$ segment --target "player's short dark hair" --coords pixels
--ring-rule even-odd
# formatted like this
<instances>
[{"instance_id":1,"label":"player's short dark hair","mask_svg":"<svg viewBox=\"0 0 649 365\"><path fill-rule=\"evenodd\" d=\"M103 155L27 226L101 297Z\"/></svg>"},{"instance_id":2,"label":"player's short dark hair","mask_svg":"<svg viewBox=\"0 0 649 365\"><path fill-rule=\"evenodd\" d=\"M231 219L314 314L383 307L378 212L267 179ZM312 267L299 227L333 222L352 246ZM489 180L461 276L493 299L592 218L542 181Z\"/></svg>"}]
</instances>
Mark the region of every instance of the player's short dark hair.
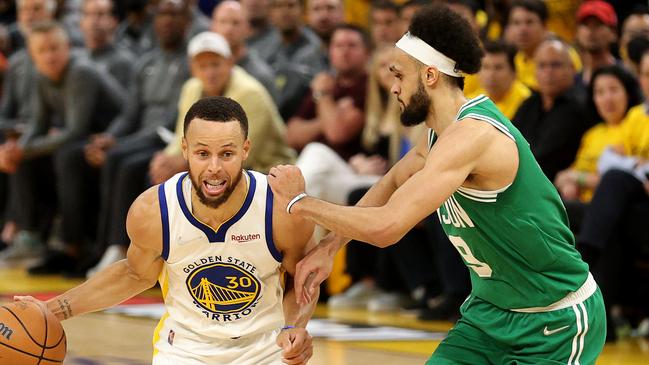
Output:
<instances>
[{"instance_id":1,"label":"player's short dark hair","mask_svg":"<svg viewBox=\"0 0 649 365\"><path fill-rule=\"evenodd\" d=\"M333 35L336 31L343 30L351 31L355 32L359 34L365 47L370 50L371 46L371 40L367 32L362 28L356 25L349 23L343 23L334 27L334 28L331 34Z\"/></svg>"},{"instance_id":2,"label":"player's short dark hair","mask_svg":"<svg viewBox=\"0 0 649 365\"><path fill-rule=\"evenodd\" d=\"M456 62L456 69L467 74L473 74L479 72L481 65L481 60L484 54L477 36L467 20L443 4L436 4L427 6L419 10L413 18L409 28L411 34L421 39L429 45ZM452 77L458 86L463 90L464 77Z\"/></svg>"},{"instance_id":3,"label":"player's short dark hair","mask_svg":"<svg viewBox=\"0 0 649 365\"><path fill-rule=\"evenodd\" d=\"M599 68L594 71L588 89L589 100L588 98L589 109L594 111L599 120L603 120L597 111L594 102L594 85L597 78L603 75L609 75L618 79L625 89L627 96L627 106L626 113L632 107L641 103L643 99L637 80L631 73L622 67L617 65L611 65L605 66Z\"/></svg>"},{"instance_id":4,"label":"player's short dark hair","mask_svg":"<svg viewBox=\"0 0 649 365\"><path fill-rule=\"evenodd\" d=\"M504 54L506 57L508 63L512 70L516 71L515 63L514 59L517 51L515 47L503 41L492 41L484 43L484 49L486 54Z\"/></svg>"},{"instance_id":5,"label":"player's short dark hair","mask_svg":"<svg viewBox=\"0 0 649 365\"><path fill-rule=\"evenodd\" d=\"M217 122L227 122L238 121L243 132L244 138L248 138L248 120L245 112L239 103L229 98L220 96L202 98L194 103L187 112L184 119L184 134L186 135L187 131L192 120L199 118L203 120Z\"/></svg>"},{"instance_id":6,"label":"player's short dark hair","mask_svg":"<svg viewBox=\"0 0 649 365\"><path fill-rule=\"evenodd\" d=\"M537 15L540 19L543 24L545 24L547 20L548 16L548 10L546 4L541 0L514 0L511 5L508 20L511 15L512 11L516 8L522 8Z\"/></svg>"}]
</instances>

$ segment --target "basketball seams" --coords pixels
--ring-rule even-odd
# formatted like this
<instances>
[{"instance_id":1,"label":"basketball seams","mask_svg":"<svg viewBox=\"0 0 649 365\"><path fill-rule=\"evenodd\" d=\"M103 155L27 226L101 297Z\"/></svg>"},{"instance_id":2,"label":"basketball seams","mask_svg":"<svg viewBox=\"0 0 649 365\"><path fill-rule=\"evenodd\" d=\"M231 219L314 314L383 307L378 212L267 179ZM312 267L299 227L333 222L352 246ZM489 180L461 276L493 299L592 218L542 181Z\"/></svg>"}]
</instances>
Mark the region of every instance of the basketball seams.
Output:
<instances>
[{"instance_id":1,"label":"basketball seams","mask_svg":"<svg viewBox=\"0 0 649 365\"><path fill-rule=\"evenodd\" d=\"M5 347L23 355L27 355L32 358L39 360L35 365L40 365L44 363L61 364L63 363L64 359L54 359L49 352L50 350L59 348L63 343L63 348L65 348L65 332L62 332L58 340L52 346L47 346L47 342L49 338L49 330L52 329L49 323L47 312L38 307L44 321L44 344L39 343L24 323L28 323L21 318L10 305L8 306L1 305L0 307L6 310L12 316L7 316L8 319L11 318L17 322L24 333L29 337L29 341L34 345L41 347L41 355L37 354L38 349L33 349L31 350L18 348L13 345L4 342L0 342ZM25 315L22 310L18 310L21 315ZM33 311L30 315L38 317Z\"/></svg>"},{"instance_id":2,"label":"basketball seams","mask_svg":"<svg viewBox=\"0 0 649 365\"><path fill-rule=\"evenodd\" d=\"M10 313L12 314L22 327L27 335L35 344L41 347L43 347L47 344L41 344L35 340L20 318L10 309L5 306L0 307L6 310ZM44 335L47 336L47 335L48 334ZM42 314L42 309L41 312Z\"/></svg>"},{"instance_id":3,"label":"basketball seams","mask_svg":"<svg viewBox=\"0 0 649 365\"><path fill-rule=\"evenodd\" d=\"M40 357L39 355L39 360L37 364L35 365L40 365L41 361L42 362L45 351L45 346L47 345L48 333L48 322L47 313L44 311L42 309L39 305L38 307L43 316L43 319L45 323L44 336L44 342L42 346L42 351Z\"/></svg>"},{"instance_id":4,"label":"basketball seams","mask_svg":"<svg viewBox=\"0 0 649 365\"><path fill-rule=\"evenodd\" d=\"M4 342L0 342L0 345L10 348L16 351L29 356L36 358L42 358L38 355L36 355L26 351L20 349L10 345ZM44 360L57 363L62 363L63 361L64 360L59 360L47 358L48 357L43 357L42 360Z\"/></svg>"}]
</instances>

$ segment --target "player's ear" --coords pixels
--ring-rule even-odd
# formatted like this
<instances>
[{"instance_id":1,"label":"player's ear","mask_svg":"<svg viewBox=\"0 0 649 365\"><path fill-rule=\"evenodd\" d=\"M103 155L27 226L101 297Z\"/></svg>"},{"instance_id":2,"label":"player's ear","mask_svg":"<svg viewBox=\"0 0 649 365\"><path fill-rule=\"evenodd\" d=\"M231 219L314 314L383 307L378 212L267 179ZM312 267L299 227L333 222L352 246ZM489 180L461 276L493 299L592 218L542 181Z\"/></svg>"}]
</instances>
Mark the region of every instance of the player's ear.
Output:
<instances>
[{"instance_id":1,"label":"player's ear","mask_svg":"<svg viewBox=\"0 0 649 365\"><path fill-rule=\"evenodd\" d=\"M248 157L250 151L251 143L249 139L247 139L244 141L243 148L243 160L245 161Z\"/></svg>"},{"instance_id":2,"label":"player's ear","mask_svg":"<svg viewBox=\"0 0 649 365\"><path fill-rule=\"evenodd\" d=\"M188 160L188 147L186 137L183 136L182 139L181 145L183 157L186 160Z\"/></svg>"},{"instance_id":3,"label":"player's ear","mask_svg":"<svg viewBox=\"0 0 649 365\"><path fill-rule=\"evenodd\" d=\"M428 66L423 68L422 82L426 85L429 86L434 86L438 81L440 77L440 73L438 69L436 67L432 66Z\"/></svg>"}]
</instances>

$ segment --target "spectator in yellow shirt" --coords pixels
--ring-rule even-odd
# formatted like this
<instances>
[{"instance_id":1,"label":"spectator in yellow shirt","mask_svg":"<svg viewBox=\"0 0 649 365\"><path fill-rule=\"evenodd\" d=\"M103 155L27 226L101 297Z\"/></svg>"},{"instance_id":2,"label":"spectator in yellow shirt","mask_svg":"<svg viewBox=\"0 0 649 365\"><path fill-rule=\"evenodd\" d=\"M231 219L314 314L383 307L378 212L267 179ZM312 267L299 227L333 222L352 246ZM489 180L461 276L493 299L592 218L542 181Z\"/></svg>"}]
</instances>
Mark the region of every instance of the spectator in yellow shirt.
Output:
<instances>
[{"instance_id":1,"label":"spectator in yellow shirt","mask_svg":"<svg viewBox=\"0 0 649 365\"><path fill-rule=\"evenodd\" d=\"M548 10L545 4L542 0L514 0L511 6L508 18L508 23L505 34L505 40L513 45L517 48L518 52L515 57L516 70L518 79L531 89L536 90L538 85L536 77L536 66L534 60L534 56L538 47L549 35L546 28L546 24L548 17ZM576 72L580 72L582 68L581 61L577 52L570 46L568 52L574 68Z\"/></svg>"},{"instance_id":2,"label":"spectator in yellow shirt","mask_svg":"<svg viewBox=\"0 0 649 365\"><path fill-rule=\"evenodd\" d=\"M149 172L151 182L155 184L163 182L175 174L186 169L186 163L182 157L181 146L183 135L183 117L194 102L205 96L225 96L231 98L241 104L249 118L250 131L249 136L252 146L248 157L243 167L265 173L274 165L292 162L296 153L287 146L285 139L285 126L269 93L259 82L241 68L233 64L231 51L227 42L221 35L211 32L204 32L192 38L188 46L188 50L193 78L187 80L183 86L178 103L178 118L174 137L163 151L159 151L151 162Z\"/></svg>"},{"instance_id":3,"label":"spectator in yellow shirt","mask_svg":"<svg viewBox=\"0 0 649 365\"><path fill-rule=\"evenodd\" d=\"M598 162L598 170L601 177L590 203L586 211L578 234L577 247L580 251L584 260L589 264L591 271L602 291L607 308L607 341L615 340L616 330L615 323L619 323L623 312L615 309L623 302L627 307L630 300L638 295L635 286L624 286L629 277L635 277L636 273L633 263L639 252L647 248L647 219L649 212L649 123L647 103L632 108L623 122L622 127L624 147L604 150ZM649 95L649 52L645 52L640 62L640 82L645 98Z\"/></svg>"},{"instance_id":4,"label":"spectator in yellow shirt","mask_svg":"<svg viewBox=\"0 0 649 365\"><path fill-rule=\"evenodd\" d=\"M479 74L480 86L473 94L467 95L470 99L481 94L486 94L496 105L499 109L507 118L512 119L521 103L530 96L531 92L529 88L516 78L516 72L514 58L516 51L513 47L503 42L489 42L484 45L485 53L482 63L482 67Z\"/></svg>"},{"instance_id":5,"label":"spectator in yellow shirt","mask_svg":"<svg viewBox=\"0 0 649 365\"><path fill-rule=\"evenodd\" d=\"M623 140L623 131L622 122L630 108L641 102L641 97L636 80L629 72L618 65L601 67L592 74L592 82L589 88L589 103L594 104L599 118L602 122L589 129L582 138L581 144L574 163L571 167L560 172L555 179L555 183L564 201L579 200L587 203L592 197L593 191L599 182L599 175L597 169L597 163L603 151L610 146L619 145Z\"/></svg>"}]
</instances>

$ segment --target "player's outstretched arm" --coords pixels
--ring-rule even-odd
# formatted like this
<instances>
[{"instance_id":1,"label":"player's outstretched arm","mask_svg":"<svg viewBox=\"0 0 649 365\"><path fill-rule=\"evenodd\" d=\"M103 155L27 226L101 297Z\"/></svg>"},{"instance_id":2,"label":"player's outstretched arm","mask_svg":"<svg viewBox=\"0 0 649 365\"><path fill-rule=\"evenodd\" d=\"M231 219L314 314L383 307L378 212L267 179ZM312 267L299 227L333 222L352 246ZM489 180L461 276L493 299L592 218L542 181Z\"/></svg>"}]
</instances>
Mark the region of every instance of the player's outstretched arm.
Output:
<instances>
[{"instance_id":1,"label":"player's outstretched arm","mask_svg":"<svg viewBox=\"0 0 649 365\"><path fill-rule=\"evenodd\" d=\"M101 310L116 305L153 286L156 282L162 268L163 261L161 257L162 243L161 220L156 186L146 191L137 198L130 208L127 219L127 229L131 242L127 254L127 258L111 265L80 285L56 297L45 302L46 307L61 320L85 313ZM16 297L15 300L24 300L37 301L30 297Z\"/></svg>"},{"instance_id":2,"label":"player's outstretched arm","mask_svg":"<svg viewBox=\"0 0 649 365\"><path fill-rule=\"evenodd\" d=\"M335 254L351 239L332 231L323 238L313 250L309 251L305 258L297 264L295 278L295 290L298 303L302 305L309 303L321 284L331 273ZM355 206L374 207L386 204L394 192L411 176L424 167L428 149L427 142L427 134L423 133L416 146L412 149L377 182L370 189Z\"/></svg>"},{"instance_id":3,"label":"player's outstretched arm","mask_svg":"<svg viewBox=\"0 0 649 365\"><path fill-rule=\"evenodd\" d=\"M303 258L306 252L315 245L312 239L314 224L298 216L287 214L283 206L274 203L273 220L273 234L274 240L283 257L282 266L285 271L285 288L283 302L284 317L286 326L277 337L277 345L283 349L282 356L285 363L293 365L306 364L313 353L312 339L305 328L314 311L318 293L314 293L314 300L307 306L298 306L296 299L293 279L297 262Z\"/></svg>"},{"instance_id":4,"label":"player's outstretched arm","mask_svg":"<svg viewBox=\"0 0 649 365\"><path fill-rule=\"evenodd\" d=\"M424 168L413 175L394 192L386 204L376 207L348 207L336 205L311 197L305 197L292 206L291 213L304 217L344 237L348 237L380 247L385 247L397 242L414 226L437 209L473 173L480 175L483 171L473 171L479 165L483 169L492 165L500 165L503 155L492 151L497 131L487 123L466 119L461 123L451 124L439 139L428 157ZM281 196L287 203L295 196L304 192L304 180L298 168L293 166L279 166L271 170L269 180L273 189L277 191L276 196ZM486 170L493 181L502 172L491 168ZM508 148L516 148L510 139Z\"/></svg>"}]
</instances>

